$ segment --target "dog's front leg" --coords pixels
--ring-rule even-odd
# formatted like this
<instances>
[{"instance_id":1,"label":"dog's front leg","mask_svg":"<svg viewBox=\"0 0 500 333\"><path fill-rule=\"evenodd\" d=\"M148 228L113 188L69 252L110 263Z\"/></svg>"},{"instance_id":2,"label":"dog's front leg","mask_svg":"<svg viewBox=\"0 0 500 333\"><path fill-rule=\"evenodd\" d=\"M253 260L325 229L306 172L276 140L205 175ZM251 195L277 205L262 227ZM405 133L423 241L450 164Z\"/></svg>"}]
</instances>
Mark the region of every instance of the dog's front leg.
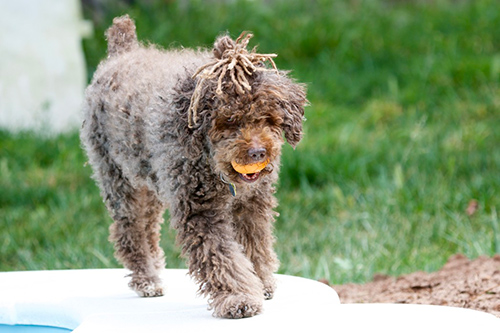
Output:
<instances>
[{"instance_id":1,"label":"dog's front leg","mask_svg":"<svg viewBox=\"0 0 500 333\"><path fill-rule=\"evenodd\" d=\"M253 316L261 312L264 298L262 293L263 287L261 280L256 276L251 261L242 253L242 248L235 240L234 230L227 213L209 210L190 215L182 226L178 226L178 240L183 246L183 253L188 255L189 272L199 284L201 294L209 297L209 303L214 312L215 316L227 318L240 318Z\"/></svg>"},{"instance_id":2,"label":"dog's front leg","mask_svg":"<svg viewBox=\"0 0 500 333\"><path fill-rule=\"evenodd\" d=\"M279 266L279 262L273 248L275 239L272 233L273 231L274 216L278 214L272 210L277 206L277 202L270 189L266 192L262 192L257 195L246 197L233 205L233 218L238 242L243 245L245 254L251 261L257 274L260 278L263 284L263 296L267 299L273 298L276 287L276 283L273 275L277 270Z\"/></svg>"}]
</instances>

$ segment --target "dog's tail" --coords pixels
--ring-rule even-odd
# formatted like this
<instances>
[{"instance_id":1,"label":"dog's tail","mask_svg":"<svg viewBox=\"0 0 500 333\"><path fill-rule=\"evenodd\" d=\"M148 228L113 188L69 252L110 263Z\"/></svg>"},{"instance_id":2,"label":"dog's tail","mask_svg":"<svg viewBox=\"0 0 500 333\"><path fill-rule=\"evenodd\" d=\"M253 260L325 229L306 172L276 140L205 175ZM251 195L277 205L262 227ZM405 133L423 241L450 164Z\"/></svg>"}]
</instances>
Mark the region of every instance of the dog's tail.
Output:
<instances>
[{"instance_id":1,"label":"dog's tail","mask_svg":"<svg viewBox=\"0 0 500 333\"><path fill-rule=\"evenodd\" d=\"M108 54L110 57L121 54L121 53L128 52L138 47L138 42L136 32L136 27L133 20L127 15L122 16L114 18L113 21L113 25L106 31L106 35L108 43Z\"/></svg>"}]
</instances>

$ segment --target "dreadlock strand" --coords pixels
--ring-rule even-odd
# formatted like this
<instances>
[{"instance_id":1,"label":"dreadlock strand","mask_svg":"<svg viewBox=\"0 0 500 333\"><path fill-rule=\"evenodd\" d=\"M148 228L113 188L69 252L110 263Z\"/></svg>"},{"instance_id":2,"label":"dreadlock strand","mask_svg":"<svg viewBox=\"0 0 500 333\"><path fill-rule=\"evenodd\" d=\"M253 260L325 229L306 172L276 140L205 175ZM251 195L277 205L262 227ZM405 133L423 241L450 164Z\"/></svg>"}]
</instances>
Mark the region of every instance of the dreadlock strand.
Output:
<instances>
[{"instance_id":1,"label":"dreadlock strand","mask_svg":"<svg viewBox=\"0 0 500 333\"><path fill-rule=\"evenodd\" d=\"M233 69L237 63L238 61L237 62L237 57L234 57L227 67L230 71L233 70Z\"/></svg>"},{"instance_id":2,"label":"dreadlock strand","mask_svg":"<svg viewBox=\"0 0 500 333\"><path fill-rule=\"evenodd\" d=\"M218 60L217 60L206 64L199 67L192 76L192 78L194 78L200 74L203 70L210 66L213 66L218 63Z\"/></svg>"},{"instance_id":3,"label":"dreadlock strand","mask_svg":"<svg viewBox=\"0 0 500 333\"><path fill-rule=\"evenodd\" d=\"M227 72L228 66L224 66L222 69L218 79L217 85L217 89L216 91L217 95L221 95L223 93L222 88L222 81Z\"/></svg>"},{"instance_id":4,"label":"dreadlock strand","mask_svg":"<svg viewBox=\"0 0 500 333\"><path fill-rule=\"evenodd\" d=\"M246 77L245 78L245 73L241 66L237 66L236 68L237 74L237 78L239 83L245 88L249 91L251 91L251 87Z\"/></svg>"},{"instance_id":5,"label":"dreadlock strand","mask_svg":"<svg viewBox=\"0 0 500 333\"><path fill-rule=\"evenodd\" d=\"M253 36L253 34L248 32L242 32L238 38L237 38L236 42L240 47L246 51L246 48L249 42L249 41Z\"/></svg>"},{"instance_id":6,"label":"dreadlock strand","mask_svg":"<svg viewBox=\"0 0 500 333\"><path fill-rule=\"evenodd\" d=\"M238 94L243 95L245 92L241 86L241 85L238 81L235 76L235 71L233 70L230 71L230 76L233 83L235 87Z\"/></svg>"},{"instance_id":7,"label":"dreadlock strand","mask_svg":"<svg viewBox=\"0 0 500 333\"><path fill-rule=\"evenodd\" d=\"M246 55L240 55L240 59L242 60L243 66L242 66L246 73L251 76L253 71L255 71L256 67L254 65L248 58ZM247 68L250 67L251 71Z\"/></svg>"},{"instance_id":8,"label":"dreadlock strand","mask_svg":"<svg viewBox=\"0 0 500 333\"><path fill-rule=\"evenodd\" d=\"M230 60L228 59L224 59L219 61L215 64L214 65L211 70L209 70L206 74L207 77L210 78L213 76L217 76L216 75L215 73L219 71L224 65L226 63Z\"/></svg>"}]
</instances>

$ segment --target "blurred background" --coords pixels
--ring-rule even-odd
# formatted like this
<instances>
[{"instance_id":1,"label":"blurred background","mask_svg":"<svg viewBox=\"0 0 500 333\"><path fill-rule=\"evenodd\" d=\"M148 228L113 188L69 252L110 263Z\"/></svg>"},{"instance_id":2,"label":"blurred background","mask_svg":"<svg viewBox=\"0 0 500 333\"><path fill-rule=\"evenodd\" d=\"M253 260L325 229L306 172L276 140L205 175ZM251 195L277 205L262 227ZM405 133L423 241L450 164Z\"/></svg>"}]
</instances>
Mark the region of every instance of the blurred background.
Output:
<instances>
[{"instance_id":1,"label":"blurred background","mask_svg":"<svg viewBox=\"0 0 500 333\"><path fill-rule=\"evenodd\" d=\"M500 4L495 0L206 0L91 0L75 1L73 7L56 9L58 1L21 0L18 7L2 7L0 22L0 139L0 271L23 270L118 267L108 235L109 219L78 141L79 109L85 85L90 81L99 61L107 57L104 33L114 17L128 13L136 22L139 39L147 43L156 43L166 47L210 47L218 34L227 33L236 38L244 29L255 34L250 44L263 53L277 53L277 68L291 70L291 76L308 85L309 106L306 110L305 137L296 150L285 147L277 196L280 203L276 226L276 249L281 262L280 273L327 280L332 283L367 282L376 273L397 275L418 270L431 271L439 269L453 253L463 253L470 258L500 253L500 35ZM165 222L162 241L169 268L185 267L175 243L175 235ZM60 111L54 111L56 103L68 98L69 102ZM35 87L50 90L38 99ZM75 55L65 66L63 53ZM52 18L51 10L57 10L61 21ZM72 37L60 37L59 33L74 31ZM42 29L50 21L56 26ZM17 117L17 126L8 121ZM34 105L21 104L40 100ZM72 85L72 93L64 90Z\"/></svg>"}]
</instances>

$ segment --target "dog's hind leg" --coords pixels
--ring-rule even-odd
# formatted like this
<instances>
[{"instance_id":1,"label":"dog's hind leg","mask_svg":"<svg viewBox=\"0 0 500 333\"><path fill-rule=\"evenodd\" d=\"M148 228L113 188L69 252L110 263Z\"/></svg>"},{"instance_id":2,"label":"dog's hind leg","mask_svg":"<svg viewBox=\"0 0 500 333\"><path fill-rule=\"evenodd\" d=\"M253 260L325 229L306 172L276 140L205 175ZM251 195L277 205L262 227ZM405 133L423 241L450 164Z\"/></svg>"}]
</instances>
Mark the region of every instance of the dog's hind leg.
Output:
<instances>
[{"instance_id":1,"label":"dog's hind leg","mask_svg":"<svg viewBox=\"0 0 500 333\"><path fill-rule=\"evenodd\" d=\"M162 202L158 200L156 194L148 190L145 190L147 200L145 201L146 209L144 217L144 221L146 222L146 233L149 247L154 268L155 268L158 275L165 267L165 259L164 252L160 245L161 226L164 221L163 217L166 207Z\"/></svg>"},{"instance_id":2,"label":"dog's hind leg","mask_svg":"<svg viewBox=\"0 0 500 333\"><path fill-rule=\"evenodd\" d=\"M111 182L103 182L106 193L105 200L114 222L110 228L110 240L114 242L115 256L124 266L132 271L129 286L141 296L146 297L162 296L164 291L158 274L165 266L163 250L159 247L160 227L163 220L162 215L165 209L152 192L145 187L138 190L133 188L124 177L116 177Z\"/></svg>"}]
</instances>

